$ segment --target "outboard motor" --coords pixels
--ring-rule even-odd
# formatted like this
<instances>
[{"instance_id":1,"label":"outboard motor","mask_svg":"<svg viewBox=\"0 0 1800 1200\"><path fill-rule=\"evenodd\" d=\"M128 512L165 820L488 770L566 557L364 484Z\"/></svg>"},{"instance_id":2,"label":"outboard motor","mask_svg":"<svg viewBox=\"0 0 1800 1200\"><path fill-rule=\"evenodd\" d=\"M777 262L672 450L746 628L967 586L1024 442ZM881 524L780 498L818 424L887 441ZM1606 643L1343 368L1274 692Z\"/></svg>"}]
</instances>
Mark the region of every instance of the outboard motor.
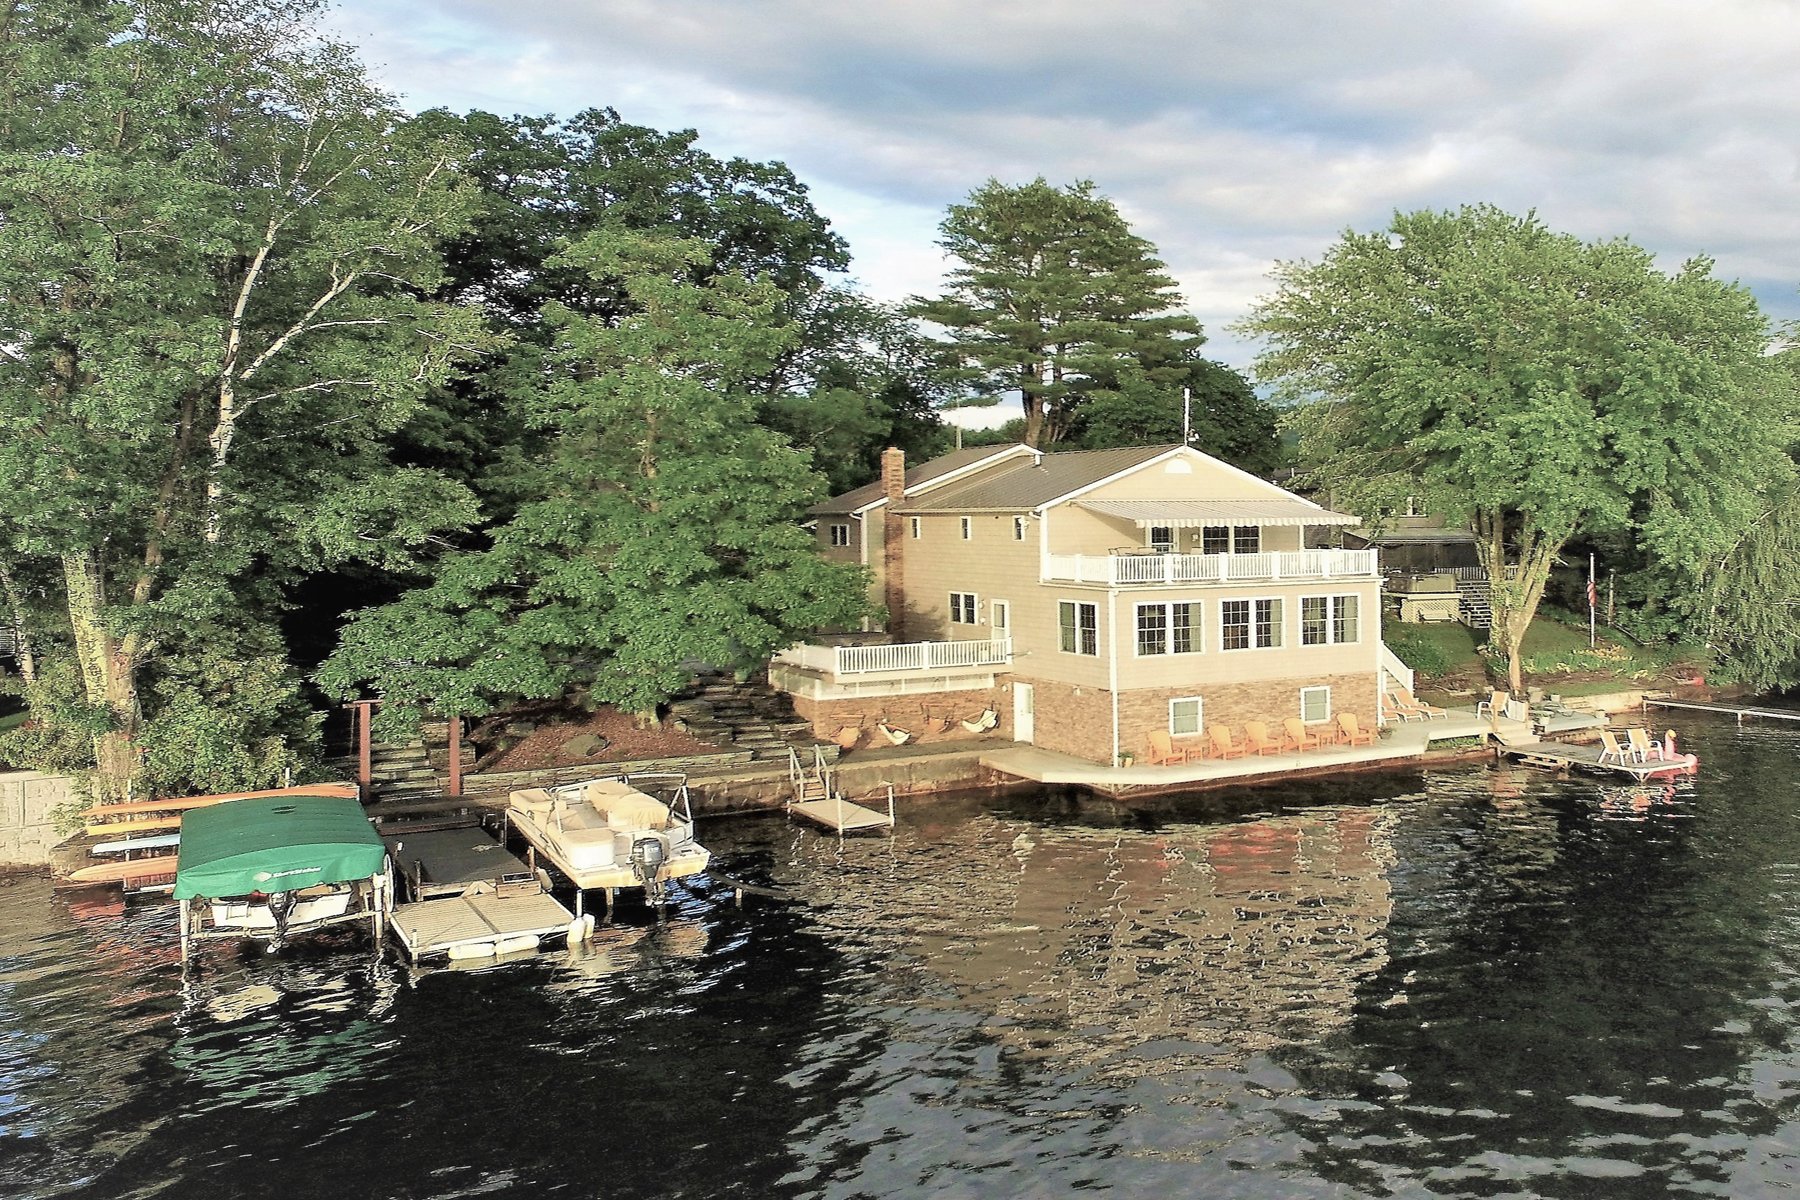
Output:
<instances>
[{"instance_id":1,"label":"outboard motor","mask_svg":"<svg viewBox=\"0 0 1800 1200\"><path fill-rule=\"evenodd\" d=\"M647 902L660 907L664 899L664 883L661 871L667 860L667 849L662 839L655 837L643 837L633 842L630 854L630 861L635 875L645 889Z\"/></svg>"}]
</instances>

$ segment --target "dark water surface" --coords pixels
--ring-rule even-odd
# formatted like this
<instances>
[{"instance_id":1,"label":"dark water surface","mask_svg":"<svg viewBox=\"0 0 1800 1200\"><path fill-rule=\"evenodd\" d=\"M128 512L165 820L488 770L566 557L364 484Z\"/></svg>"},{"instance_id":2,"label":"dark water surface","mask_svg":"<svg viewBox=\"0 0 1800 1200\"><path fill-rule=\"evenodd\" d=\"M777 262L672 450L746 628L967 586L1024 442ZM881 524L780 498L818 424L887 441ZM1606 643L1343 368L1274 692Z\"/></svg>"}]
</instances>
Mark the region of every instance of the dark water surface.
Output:
<instances>
[{"instance_id":1,"label":"dark water surface","mask_svg":"<svg viewBox=\"0 0 1800 1200\"><path fill-rule=\"evenodd\" d=\"M728 895L687 892L666 924L630 907L589 953L415 978L352 947L262 959L220 952L184 987L170 909L72 907L35 879L0 887L0 1195L39 1197L579 1197L1432 1196L1764 1196L1800 1188L1800 788L1800 728L1682 718L1703 773L1669 788L1630 789L1488 764L1239 793L1226 816L1215 793L1135 814L1051 792L911 807L896 838L839 842L767 818L702 821L724 870L793 890L802 902L733 908Z\"/></svg>"}]
</instances>

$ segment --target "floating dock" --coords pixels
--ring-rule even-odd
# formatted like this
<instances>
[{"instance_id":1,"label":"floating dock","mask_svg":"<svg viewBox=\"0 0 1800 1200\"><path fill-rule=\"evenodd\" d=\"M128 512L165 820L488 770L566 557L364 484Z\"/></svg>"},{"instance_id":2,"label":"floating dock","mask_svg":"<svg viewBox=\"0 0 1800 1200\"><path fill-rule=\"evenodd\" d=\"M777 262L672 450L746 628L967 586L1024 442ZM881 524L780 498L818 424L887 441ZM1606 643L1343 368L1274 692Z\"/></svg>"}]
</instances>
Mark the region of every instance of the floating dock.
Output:
<instances>
[{"instance_id":1,"label":"floating dock","mask_svg":"<svg viewBox=\"0 0 1800 1200\"><path fill-rule=\"evenodd\" d=\"M789 813L806 819L841 834L880 828L891 828L896 824L892 811L882 812L839 798L792 802L788 807Z\"/></svg>"},{"instance_id":2,"label":"floating dock","mask_svg":"<svg viewBox=\"0 0 1800 1200\"><path fill-rule=\"evenodd\" d=\"M546 892L538 875L477 824L447 828L410 829L390 826L383 836L411 902L394 907L390 920L396 936L411 961L441 956L454 960L484 958L538 948L545 937L569 934L576 916Z\"/></svg>"},{"instance_id":3,"label":"floating dock","mask_svg":"<svg viewBox=\"0 0 1800 1200\"><path fill-rule=\"evenodd\" d=\"M1558 770L1577 768L1609 774L1622 774L1641 781L1652 777L1693 771L1698 765L1698 758L1691 754L1679 755L1674 758L1652 758L1642 761L1619 761L1613 758L1602 758L1603 751L1599 747L1545 742L1501 746L1500 753L1517 761Z\"/></svg>"},{"instance_id":4,"label":"floating dock","mask_svg":"<svg viewBox=\"0 0 1800 1200\"><path fill-rule=\"evenodd\" d=\"M1745 718L1800 721L1800 711L1767 709L1726 705L1707 702L1654 699L1646 698L1643 702L1644 706L1708 712L1734 716L1740 725Z\"/></svg>"}]
</instances>

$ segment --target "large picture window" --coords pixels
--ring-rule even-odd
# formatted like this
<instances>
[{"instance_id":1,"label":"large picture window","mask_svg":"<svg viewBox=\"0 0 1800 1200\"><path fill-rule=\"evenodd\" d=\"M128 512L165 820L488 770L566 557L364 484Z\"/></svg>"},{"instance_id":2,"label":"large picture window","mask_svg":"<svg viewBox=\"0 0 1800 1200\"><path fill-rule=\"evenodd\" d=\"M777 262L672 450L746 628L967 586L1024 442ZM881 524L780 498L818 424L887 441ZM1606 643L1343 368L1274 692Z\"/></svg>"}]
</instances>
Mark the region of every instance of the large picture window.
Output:
<instances>
[{"instance_id":1,"label":"large picture window","mask_svg":"<svg viewBox=\"0 0 1800 1200\"><path fill-rule=\"evenodd\" d=\"M1301 641L1303 645L1347 644L1359 642L1359 596L1351 595L1301 597L1300 617Z\"/></svg>"},{"instance_id":2,"label":"large picture window","mask_svg":"<svg viewBox=\"0 0 1800 1200\"><path fill-rule=\"evenodd\" d=\"M1283 643L1283 615L1281 598L1252 600L1229 600L1221 602L1221 649L1236 650L1256 648L1279 648Z\"/></svg>"},{"instance_id":3,"label":"large picture window","mask_svg":"<svg viewBox=\"0 0 1800 1200\"><path fill-rule=\"evenodd\" d=\"M1179 601L1166 603L1139 604L1136 609L1136 638L1137 654L1141 656L1199 653L1202 649L1201 603L1197 601Z\"/></svg>"},{"instance_id":4,"label":"large picture window","mask_svg":"<svg viewBox=\"0 0 1800 1200\"><path fill-rule=\"evenodd\" d=\"M1059 605L1059 642L1062 652L1094 656L1098 655L1098 632L1097 605L1083 602L1061 601Z\"/></svg>"}]
</instances>

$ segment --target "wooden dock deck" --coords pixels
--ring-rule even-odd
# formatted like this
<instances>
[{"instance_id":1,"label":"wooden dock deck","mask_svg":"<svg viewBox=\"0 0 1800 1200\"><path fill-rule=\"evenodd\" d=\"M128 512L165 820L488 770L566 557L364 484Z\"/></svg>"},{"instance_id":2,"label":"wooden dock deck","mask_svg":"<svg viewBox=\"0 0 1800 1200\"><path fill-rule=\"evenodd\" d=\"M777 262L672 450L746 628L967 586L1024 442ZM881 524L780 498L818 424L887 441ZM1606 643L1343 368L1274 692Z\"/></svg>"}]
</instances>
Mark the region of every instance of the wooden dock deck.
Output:
<instances>
[{"instance_id":1,"label":"wooden dock deck","mask_svg":"<svg viewBox=\"0 0 1800 1200\"><path fill-rule=\"evenodd\" d=\"M1603 773L1624 775L1640 781L1656 776L1692 771L1699 761L1692 755L1681 755L1674 759L1655 759L1621 762L1614 759L1602 760L1602 749L1596 746L1541 742L1502 746L1501 753L1517 761L1558 770L1577 768Z\"/></svg>"},{"instance_id":2,"label":"wooden dock deck","mask_svg":"<svg viewBox=\"0 0 1800 1200\"><path fill-rule=\"evenodd\" d=\"M544 938L559 935L567 936L575 914L545 892L509 894L485 892L420 901L395 907L391 915L392 929L413 962L440 955L453 959L489 957L538 947Z\"/></svg>"},{"instance_id":3,"label":"wooden dock deck","mask_svg":"<svg viewBox=\"0 0 1800 1200\"><path fill-rule=\"evenodd\" d=\"M788 809L790 814L799 816L840 834L882 828L893 828L895 821L890 813L878 811L841 798L790 802Z\"/></svg>"},{"instance_id":4,"label":"wooden dock deck","mask_svg":"<svg viewBox=\"0 0 1800 1200\"><path fill-rule=\"evenodd\" d=\"M1645 697L1644 706L1707 712L1735 716L1740 725L1745 718L1800 721L1800 711L1745 707L1708 702L1655 699Z\"/></svg>"}]
</instances>

